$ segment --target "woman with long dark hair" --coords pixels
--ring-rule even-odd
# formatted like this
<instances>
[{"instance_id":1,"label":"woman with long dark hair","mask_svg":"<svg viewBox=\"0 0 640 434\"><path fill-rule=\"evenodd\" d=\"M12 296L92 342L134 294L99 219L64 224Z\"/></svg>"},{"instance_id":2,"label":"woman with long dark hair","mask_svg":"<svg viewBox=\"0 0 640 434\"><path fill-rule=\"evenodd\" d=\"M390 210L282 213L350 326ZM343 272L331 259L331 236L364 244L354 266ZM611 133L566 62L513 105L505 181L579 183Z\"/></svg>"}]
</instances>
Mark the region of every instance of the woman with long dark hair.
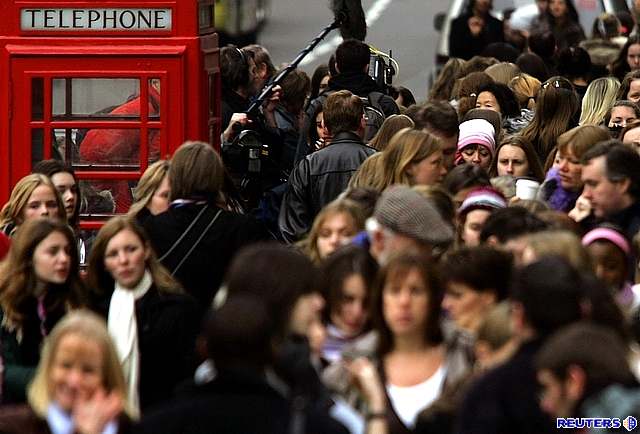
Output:
<instances>
[{"instance_id":1,"label":"woman with long dark hair","mask_svg":"<svg viewBox=\"0 0 640 434\"><path fill-rule=\"evenodd\" d=\"M0 336L3 371L2 393L3 403L24 402L27 385L32 378L39 360L42 342L68 310L83 306L85 290L79 275L79 263L75 237L70 227L64 223L47 219L33 219L23 223L15 234L8 257L0 267L0 315L1 319Z\"/></svg>"},{"instance_id":2,"label":"woman with long dark hair","mask_svg":"<svg viewBox=\"0 0 640 434\"><path fill-rule=\"evenodd\" d=\"M561 49L573 46L586 39L584 32L580 24L578 13L571 0L550 0L549 5L545 13L544 22L548 25L548 29L552 32L555 38L558 49Z\"/></svg>"},{"instance_id":3,"label":"woman with long dark hair","mask_svg":"<svg viewBox=\"0 0 640 434\"><path fill-rule=\"evenodd\" d=\"M622 48L618 57L610 66L611 74L621 81L623 81L627 73L638 70L640 69L640 35L636 34L627 38L627 41Z\"/></svg>"},{"instance_id":4,"label":"woman with long dark hair","mask_svg":"<svg viewBox=\"0 0 640 434\"><path fill-rule=\"evenodd\" d=\"M522 130L521 135L527 140L532 143L541 161L545 161L548 155L556 144L557 137L575 125L575 115L579 108L579 101L572 84L565 78L557 76L549 79L543 83L537 97L536 111L533 119L529 125Z\"/></svg>"}]
</instances>

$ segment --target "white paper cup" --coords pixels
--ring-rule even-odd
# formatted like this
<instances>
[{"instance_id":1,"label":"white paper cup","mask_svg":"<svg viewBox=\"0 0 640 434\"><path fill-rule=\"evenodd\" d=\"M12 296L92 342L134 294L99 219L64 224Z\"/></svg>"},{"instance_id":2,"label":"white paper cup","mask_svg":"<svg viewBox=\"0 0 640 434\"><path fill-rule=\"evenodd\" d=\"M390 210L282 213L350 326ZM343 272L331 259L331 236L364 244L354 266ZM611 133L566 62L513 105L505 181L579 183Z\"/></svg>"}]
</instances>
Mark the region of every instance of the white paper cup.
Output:
<instances>
[{"instance_id":1,"label":"white paper cup","mask_svg":"<svg viewBox=\"0 0 640 434\"><path fill-rule=\"evenodd\" d=\"M526 200L531 200L536 199L540 183L536 181L528 179L517 179L516 182L516 195L519 199Z\"/></svg>"}]
</instances>

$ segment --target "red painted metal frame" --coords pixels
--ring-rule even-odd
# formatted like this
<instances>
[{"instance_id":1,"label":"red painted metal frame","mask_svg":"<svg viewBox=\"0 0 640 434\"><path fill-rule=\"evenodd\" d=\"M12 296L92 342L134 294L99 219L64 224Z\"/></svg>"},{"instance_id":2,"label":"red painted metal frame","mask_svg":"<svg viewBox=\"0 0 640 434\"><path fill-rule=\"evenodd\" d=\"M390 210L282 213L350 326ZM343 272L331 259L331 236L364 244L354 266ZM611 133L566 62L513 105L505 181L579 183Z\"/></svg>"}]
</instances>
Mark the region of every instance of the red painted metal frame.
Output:
<instances>
[{"instance_id":1,"label":"red painted metal frame","mask_svg":"<svg viewBox=\"0 0 640 434\"><path fill-rule=\"evenodd\" d=\"M220 79L218 42L212 26L199 26L198 7L211 7L214 0L65 0L0 0L0 80L0 101L0 205L6 201L14 183L30 171L31 133L32 128L43 128L45 156L50 156L52 135L46 132L58 128L84 127L141 128L140 170L119 171L77 171L80 179L137 179L146 166L148 159L148 129L160 129L161 158L166 158L185 140L206 140L219 148L220 120ZM51 117L51 78L87 78L111 78L124 77L141 79L140 93L143 99L147 97L148 89L144 82L150 78L162 78L160 119L148 119L148 105L141 104L140 118L134 121L82 120L56 120ZM83 31L21 31L20 26L20 8L128 8L170 8L172 12L172 29L168 31L117 31L105 32ZM45 94L43 120L31 121L31 77L44 77ZM83 227L98 227L102 222L84 222ZM209 113L209 98L215 98L213 114ZM215 88L209 89L210 74Z\"/></svg>"}]
</instances>

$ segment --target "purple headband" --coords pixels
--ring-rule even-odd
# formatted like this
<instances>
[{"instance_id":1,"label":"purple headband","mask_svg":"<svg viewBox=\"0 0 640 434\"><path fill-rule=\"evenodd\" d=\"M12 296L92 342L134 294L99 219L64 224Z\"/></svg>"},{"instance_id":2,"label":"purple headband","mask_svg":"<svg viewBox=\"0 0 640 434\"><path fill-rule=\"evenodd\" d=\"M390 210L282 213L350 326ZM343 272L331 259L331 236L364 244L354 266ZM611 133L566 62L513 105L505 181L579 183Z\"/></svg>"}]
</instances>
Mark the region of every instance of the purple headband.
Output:
<instances>
[{"instance_id":1,"label":"purple headband","mask_svg":"<svg viewBox=\"0 0 640 434\"><path fill-rule=\"evenodd\" d=\"M621 234L615 230L608 228L597 228L588 232L582 239L582 245L587 246L598 240L605 240L609 241L615 245L627 255L629 255L631 250L629 243L625 237Z\"/></svg>"}]
</instances>

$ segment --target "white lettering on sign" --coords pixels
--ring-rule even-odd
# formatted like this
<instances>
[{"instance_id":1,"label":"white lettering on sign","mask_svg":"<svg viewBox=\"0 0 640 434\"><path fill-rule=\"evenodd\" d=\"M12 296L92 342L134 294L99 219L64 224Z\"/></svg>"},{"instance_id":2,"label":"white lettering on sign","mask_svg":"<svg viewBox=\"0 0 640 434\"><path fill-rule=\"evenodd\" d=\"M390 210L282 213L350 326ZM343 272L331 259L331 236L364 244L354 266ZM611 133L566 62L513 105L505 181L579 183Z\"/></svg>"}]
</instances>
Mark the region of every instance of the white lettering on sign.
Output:
<instances>
[{"instance_id":1,"label":"white lettering on sign","mask_svg":"<svg viewBox=\"0 0 640 434\"><path fill-rule=\"evenodd\" d=\"M21 13L21 30L26 31L158 31L169 31L172 27L172 9L138 8L133 9L125 8L107 8L85 9L63 8L22 8Z\"/></svg>"}]
</instances>

